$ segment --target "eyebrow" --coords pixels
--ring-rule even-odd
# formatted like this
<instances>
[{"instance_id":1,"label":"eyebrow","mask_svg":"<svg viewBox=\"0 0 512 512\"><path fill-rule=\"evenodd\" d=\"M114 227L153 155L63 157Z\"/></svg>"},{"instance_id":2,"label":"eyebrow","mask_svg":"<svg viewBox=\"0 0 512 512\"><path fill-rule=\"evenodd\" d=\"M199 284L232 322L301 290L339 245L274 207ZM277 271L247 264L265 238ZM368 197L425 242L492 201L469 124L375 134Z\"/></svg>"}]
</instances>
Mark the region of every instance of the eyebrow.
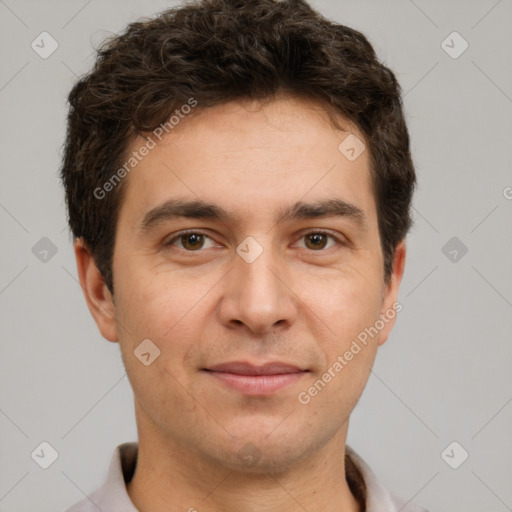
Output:
<instances>
[{"instance_id":1,"label":"eyebrow","mask_svg":"<svg viewBox=\"0 0 512 512\"><path fill-rule=\"evenodd\" d=\"M150 231L157 226L169 220L180 218L217 220L223 222L236 221L238 217L231 214L219 205L198 200L170 199L148 211L138 226L138 231L144 234ZM357 206L339 198L331 198L308 203L299 201L290 206L283 209L277 214L275 222L280 223L292 220L300 220L329 217L343 217L350 220L363 230L367 230L367 219L362 209Z\"/></svg>"}]
</instances>

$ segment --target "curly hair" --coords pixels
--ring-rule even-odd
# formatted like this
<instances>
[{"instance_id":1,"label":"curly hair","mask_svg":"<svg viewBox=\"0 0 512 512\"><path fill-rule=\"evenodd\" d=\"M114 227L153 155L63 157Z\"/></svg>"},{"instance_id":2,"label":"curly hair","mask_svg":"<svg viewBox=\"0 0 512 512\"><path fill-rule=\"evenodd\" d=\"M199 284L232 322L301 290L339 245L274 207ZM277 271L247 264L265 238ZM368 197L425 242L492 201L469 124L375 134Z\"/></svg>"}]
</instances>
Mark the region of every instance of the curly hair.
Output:
<instances>
[{"instance_id":1,"label":"curly hair","mask_svg":"<svg viewBox=\"0 0 512 512\"><path fill-rule=\"evenodd\" d=\"M353 123L363 132L370 159L370 170L377 209L380 240L384 262L384 280L388 283L396 246L406 235L412 223L410 209L416 178L409 145L409 136L404 117L401 90L393 72L378 60L372 46L364 35L355 30L327 19L310 7L306 0L197 0L128 25L123 33L107 40L99 47L94 68L77 81L70 93L67 133L60 175L65 189L69 225L75 240L81 237L92 254L109 290L114 293L112 266L117 218L126 185L126 179L101 199L96 192L125 161L128 148L137 135L146 134L166 122L176 109L194 98L198 105L195 111L238 99L271 99L279 92L321 102L335 127L340 117Z\"/></svg>"}]
</instances>

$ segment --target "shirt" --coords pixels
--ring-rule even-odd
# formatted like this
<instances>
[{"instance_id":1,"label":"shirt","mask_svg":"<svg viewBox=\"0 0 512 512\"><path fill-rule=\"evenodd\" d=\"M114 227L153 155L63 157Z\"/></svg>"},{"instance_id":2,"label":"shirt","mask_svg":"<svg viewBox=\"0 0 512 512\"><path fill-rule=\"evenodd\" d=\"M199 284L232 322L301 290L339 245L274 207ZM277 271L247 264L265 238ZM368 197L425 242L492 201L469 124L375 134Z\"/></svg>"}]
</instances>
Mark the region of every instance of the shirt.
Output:
<instances>
[{"instance_id":1,"label":"shirt","mask_svg":"<svg viewBox=\"0 0 512 512\"><path fill-rule=\"evenodd\" d=\"M126 491L126 483L130 481L134 474L137 460L138 442L129 442L117 446L112 457L107 476L102 486L87 497L66 510L66 512L99 512L138 512ZM355 495L359 494L365 504L364 512L429 512L423 508L401 499L389 492L378 480L367 464L363 460L354 450L346 446L346 464L351 474L346 476L350 487ZM357 488L355 493L353 487Z\"/></svg>"}]
</instances>

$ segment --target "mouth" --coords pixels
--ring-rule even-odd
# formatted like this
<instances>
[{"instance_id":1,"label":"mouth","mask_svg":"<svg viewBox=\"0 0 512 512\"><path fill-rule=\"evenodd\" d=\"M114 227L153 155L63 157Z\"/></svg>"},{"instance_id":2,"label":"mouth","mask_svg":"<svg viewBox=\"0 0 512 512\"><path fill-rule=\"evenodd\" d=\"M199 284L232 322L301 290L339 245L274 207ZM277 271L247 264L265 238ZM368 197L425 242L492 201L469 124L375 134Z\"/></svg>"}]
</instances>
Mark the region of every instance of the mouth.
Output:
<instances>
[{"instance_id":1,"label":"mouth","mask_svg":"<svg viewBox=\"0 0 512 512\"><path fill-rule=\"evenodd\" d=\"M214 366L210 368L205 368L202 370L221 384L249 396L263 396L272 394L299 381L309 370L293 365L281 362L271 362L261 365L255 365L245 362L241 362L235 361Z\"/></svg>"}]
</instances>

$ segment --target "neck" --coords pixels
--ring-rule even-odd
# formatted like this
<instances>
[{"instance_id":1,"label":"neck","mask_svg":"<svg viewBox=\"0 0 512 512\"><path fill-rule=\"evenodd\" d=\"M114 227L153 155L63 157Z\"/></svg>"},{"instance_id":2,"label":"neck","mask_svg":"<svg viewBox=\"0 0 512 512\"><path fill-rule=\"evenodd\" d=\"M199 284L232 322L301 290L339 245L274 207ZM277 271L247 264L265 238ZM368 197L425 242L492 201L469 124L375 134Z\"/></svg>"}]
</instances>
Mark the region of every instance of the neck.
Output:
<instances>
[{"instance_id":1,"label":"neck","mask_svg":"<svg viewBox=\"0 0 512 512\"><path fill-rule=\"evenodd\" d=\"M306 510L310 512L360 512L361 508L350 490L345 475L345 446L348 424L311 457L280 473L269 471L238 472L226 467L220 467L207 459L169 439L143 421L138 421L139 438L137 464L134 476L127 486L127 491L136 508L141 512L237 512L241 510L253 512L276 512Z\"/></svg>"}]
</instances>

